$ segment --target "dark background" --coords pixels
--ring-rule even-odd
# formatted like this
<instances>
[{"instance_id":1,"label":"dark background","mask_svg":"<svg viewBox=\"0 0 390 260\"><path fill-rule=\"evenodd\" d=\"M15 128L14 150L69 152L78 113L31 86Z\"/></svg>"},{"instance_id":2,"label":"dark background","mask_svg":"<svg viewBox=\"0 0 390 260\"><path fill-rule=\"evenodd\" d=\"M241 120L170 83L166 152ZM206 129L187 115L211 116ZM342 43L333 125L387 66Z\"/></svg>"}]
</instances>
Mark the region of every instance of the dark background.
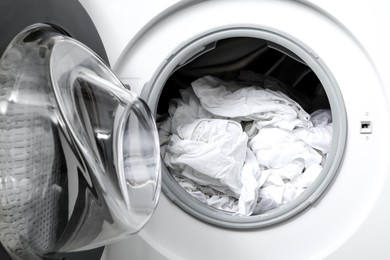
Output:
<instances>
[{"instance_id":1,"label":"dark background","mask_svg":"<svg viewBox=\"0 0 390 260\"><path fill-rule=\"evenodd\" d=\"M100 260L102 254L104 249L104 247L102 247L97 249L86 251L68 254L63 260ZM0 260L12 260L8 255L2 245L0 243Z\"/></svg>"}]
</instances>

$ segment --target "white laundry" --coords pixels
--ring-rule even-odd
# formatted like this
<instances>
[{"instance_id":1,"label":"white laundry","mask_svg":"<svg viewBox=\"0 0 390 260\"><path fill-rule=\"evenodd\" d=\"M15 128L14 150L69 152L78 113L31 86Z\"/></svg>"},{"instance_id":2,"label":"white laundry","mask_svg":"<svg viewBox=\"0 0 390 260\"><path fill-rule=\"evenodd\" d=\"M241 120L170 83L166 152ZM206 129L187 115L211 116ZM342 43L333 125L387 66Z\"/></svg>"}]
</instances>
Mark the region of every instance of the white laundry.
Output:
<instances>
[{"instance_id":1,"label":"white laundry","mask_svg":"<svg viewBox=\"0 0 390 260\"><path fill-rule=\"evenodd\" d=\"M225 192L230 189L237 197L241 192L241 171L246 157L247 135L243 132L240 124L234 121L218 119L200 119L186 125L180 125L177 130L178 135L172 135L164 157L164 161L170 168L182 170L182 174L188 178L202 185L208 185L220 191Z\"/></svg>"},{"instance_id":2,"label":"white laundry","mask_svg":"<svg viewBox=\"0 0 390 260\"><path fill-rule=\"evenodd\" d=\"M192 87L201 104L206 110L215 115L230 118L237 118L244 121L253 120L261 120L264 125L274 124L279 124L285 128L292 129L297 126L305 127L311 124L309 115L303 110L299 104L280 91L273 91L259 86L243 87L234 82L226 82L210 76L205 76L193 82Z\"/></svg>"},{"instance_id":3,"label":"white laundry","mask_svg":"<svg viewBox=\"0 0 390 260\"><path fill-rule=\"evenodd\" d=\"M263 173L267 172L268 177L260 191L260 200L255 210L259 213L272 209L293 200L301 194L318 176L322 169L321 163L324 157L315 150L315 149L299 137L295 135L295 132L275 127L263 127L248 143L249 147L254 151L260 165L266 169ZM297 128L305 130L316 128L312 127L310 128Z\"/></svg>"},{"instance_id":4,"label":"white laundry","mask_svg":"<svg viewBox=\"0 0 390 260\"><path fill-rule=\"evenodd\" d=\"M279 168L274 168L263 170L262 173L263 174L268 177L265 181L264 186L273 185L280 185L284 184L284 180L288 180L288 181L298 177L300 175L301 175L304 170L304 164L301 162L296 160L290 163L283 167Z\"/></svg>"},{"instance_id":5,"label":"white laundry","mask_svg":"<svg viewBox=\"0 0 390 260\"><path fill-rule=\"evenodd\" d=\"M330 110L317 110L311 114L311 120L313 124L313 127L293 129L293 133L299 138L312 147L318 150L323 154L327 154L330 150L333 130Z\"/></svg>"},{"instance_id":6,"label":"white laundry","mask_svg":"<svg viewBox=\"0 0 390 260\"><path fill-rule=\"evenodd\" d=\"M314 126L326 126L332 123L332 119L331 110L329 109L320 109L315 111L310 115L311 119L311 123L312 122Z\"/></svg>"},{"instance_id":7,"label":"white laundry","mask_svg":"<svg viewBox=\"0 0 390 260\"><path fill-rule=\"evenodd\" d=\"M256 202L258 198L259 192L259 188L262 186L266 179L266 176L262 175L261 171L256 158L251 150L248 147L246 150L246 155L245 162L242 169L241 176L241 181L242 187L240 195L238 202L238 213L242 215L251 215L256 205Z\"/></svg>"},{"instance_id":8,"label":"white laundry","mask_svg":"<svg viewBox=\"0 0 390 260\"><path fill-rule=\"evenodd\" d=\"M169 114L171 117L171 133L177 134L176 129L181 125L186 125L191 123L197 119L201 119L214 118L211 114L201 106L199 100L196 96L191 88L189 88L180 90L181 98L171 100L168 110Z\"/></svg>"},{"instance_id":9,"label":"white laundry","mask_svg":"<svg viewBox=\"0 0 390 260\"><path fill-rule=\"evenodd\" d=\"M255 214L259 214L264 212L275 208L281 205L283 200L283 195L285 191L285 186L281 186L271 185L260 189L260 192L259 199L253 212Z\"/></svg>"},{"instance_id":10,"label":"white laundry","mask_svg":"<svg viewBox=\"0 0 390 260\"><path fill-rule=\"evenodd\" d=\"M332 125L329 125L325 126L320 126L308 128L300 128L293 131L294 135L298 137L310 146L318 150L323 154L327 154L330 150L331 146L332 134L333 130Z\"/></svg>"},{"instance_id":11,"label":"white laundry","mask_svg":"<svg viewBox=\"0 0 390 260\"><path fill-rule=\"evenodd\" d=\"M167 117L165 120L161 120L163 121L157 123L157 126L159 130L159 139L160 145L162 145L166 144L169 140L170 134L171 136L171 131L172 119L171 117Z\"/></svg>"},{"instance_id":12,"label":"white laundry","mask_svg":"<svg viewBox=\"0 0 390 260\"><path fill-rule=\"evenodd\" d=\"M199 185L187 178L181 175L174 175L175 180L192 196L201 202L214 208L230 212L239 212L238 205L238 200L233 197L217 191L207 186L203 186Z\"/></svg>"},{"instance_id":13,"label":"white laundry","mask_svg":"<svg viewBox=\"0 0 390 260\"><path fill-rule=\"evenodd\" d=\"M320 164L322 160L322 156L316 151L302 140L296 136L290 131L275 127L265 127L260 129L257 135L252 138L248 143L248 146L253 150L260 165L269 168L281 168L295 161L302 162L305 167L309 167L313 164Z\"/></svg>"},{"instance_id":14,"label":"white laundry","mask_svg":"<svg viewBox=\"0 0 390 260\"><path fill-rule=\"evenodd\" d=\"M284 84L275 78L268 75L259 74L252 71L242 70L239 74L237 80L241 83L239 84L245 86L240 82L242 82L248 86L266 86L268 90L274 91L284 92L287 96L295 101L304 109L310 107L313 100L304 95L300 92L291 87Z\"/></svg>"},{"instance_id":15,"label":"white laundry","mask_svg":"<svg viewBox=\"0 0 390 260\"><path fill-rule=\"evenodd\" d=\"M322 167L320 165L316 165L314 164L309 167L299 176L291 180L291 183L295 185L297 188L301 188L304 189L310 186L317 178L321 172L322 171Z\"/></svg>"},{"instance_id":16,"label":"white laundry","mask_svg":"<svg viewBox=\"0 0 390 260\"><path fill-rule=\"evenodd\" d=\"M292 183L286 183L284 187L285 187L284 193L283 195L282 204L285 204L293 200L303 193L306 189L306 188L299 187L296 185Z\"/></svg>"},{"instance_id":17,"label":"white laundry","mask_svg":"<svg viewBox=\"0 0 390 260\"><path fill-rule=\"evenodd\" d=\"M241 193L238 199L234 197L218 191L207 186L200 185L182 175L174 175L175 178L182 187L195 198L206 204L215 208L244 215L250 215L252 214L259 196L259 189L265 181L267 177L266 174L261 173L259 166L255 157L249 148L245 149L247 153L245 161L243 168L242 167L241 182L242 186Z\"/></svg>"},{"instance_id":18,"label":"white laundry","mask_svg":"<svg viewBox=\"0 0 390 260\"><path fill-rule=\"evenodd\" d=\"M179 184L196 199L214 208L232 212L242 215L259 214L294 200L313 183L321 172L325 156L329 152L332 138L332 118L330 110L318 110L309 115L302 109L300 105L282 92L264 88L268 84L271 89L278 89L275 80L263 80L264 86L255 86L233 82L226 82L210 76L206 76L193 82L191 88L180 90L181 98L172 99L168 111L170 117L158 124L162 158Z\"/></svg>"}]
</instances>

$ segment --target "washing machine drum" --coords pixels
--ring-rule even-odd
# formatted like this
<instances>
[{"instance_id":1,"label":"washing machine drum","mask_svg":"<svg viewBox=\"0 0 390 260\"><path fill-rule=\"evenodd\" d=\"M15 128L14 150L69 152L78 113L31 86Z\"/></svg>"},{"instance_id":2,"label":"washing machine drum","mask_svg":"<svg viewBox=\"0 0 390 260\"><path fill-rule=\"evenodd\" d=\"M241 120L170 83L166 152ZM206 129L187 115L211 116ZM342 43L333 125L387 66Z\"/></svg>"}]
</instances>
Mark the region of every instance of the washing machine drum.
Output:
<instances>
[{"instance_id":1,"label":"washing machine drum","mask_svg":"<svg viewBox=\"0 0 390 260\"><path fill-rule=\"evenodd\" d=\"M154 211L160 190L160 173L159 150L156 126L147 105L120 82L101 58L87 46L74 38L72 34L93 47L105 57L104 49L91 22L78 1L23 1L24 7L32 13L25 18L21 16L16 19L15 26L11 26L11 10L20 11L22 7L15 7L13 1L1 1L2 40L9 39L6 49L3 45L0 63L0 242L14 259L38 259L59 254L98 247L140 230ZM72 17L62 18L66 15L82 15L87 22L82 27Z\"/></svg>"},{"instance_id":2,"label":"washing machine drum","mask_svg":"<svg viewBox=\"0 0 390 260\"><path fill-rule=\"evenodd\" d=\"M296 40L262 28L227 28L198 38L177 51L154 80L143 91L147 101L156 112L157 116L163 162L162 173L162 189L166 196L191 215L219 227L242 230L268 227L291 218L302 212L320 198L332 182L337 173L344 151L346 136L346 114L342 97L330 71L320 60L315 58L304 44Z\"/></svg>"}]
</instances>

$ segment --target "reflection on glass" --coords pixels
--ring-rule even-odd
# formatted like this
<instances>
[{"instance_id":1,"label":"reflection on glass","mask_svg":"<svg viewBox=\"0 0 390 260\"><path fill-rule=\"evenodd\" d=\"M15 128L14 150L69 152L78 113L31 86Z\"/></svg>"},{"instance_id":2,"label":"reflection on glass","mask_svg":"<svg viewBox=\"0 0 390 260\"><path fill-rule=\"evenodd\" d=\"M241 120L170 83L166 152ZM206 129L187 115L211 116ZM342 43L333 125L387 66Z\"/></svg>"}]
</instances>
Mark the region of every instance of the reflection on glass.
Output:
<instances>
[{"instance_id":1,"label":"reflection on glass","mask_svg":"<svg viewBox=\"0 0 390 260\"><path fill-rule=\"evenodd\" d=\"M126 89L97 56L80 43L59 33L51 27L40 24L28 28L16 36L0 59L0 240L13 259L41 259L47 256L60 257L62 253L92 248L106 244L139 231L149 219L155 208L160 192L160 172L159 149L155 124L147 105L130 91Z\"/></svg>"}]
</instances>

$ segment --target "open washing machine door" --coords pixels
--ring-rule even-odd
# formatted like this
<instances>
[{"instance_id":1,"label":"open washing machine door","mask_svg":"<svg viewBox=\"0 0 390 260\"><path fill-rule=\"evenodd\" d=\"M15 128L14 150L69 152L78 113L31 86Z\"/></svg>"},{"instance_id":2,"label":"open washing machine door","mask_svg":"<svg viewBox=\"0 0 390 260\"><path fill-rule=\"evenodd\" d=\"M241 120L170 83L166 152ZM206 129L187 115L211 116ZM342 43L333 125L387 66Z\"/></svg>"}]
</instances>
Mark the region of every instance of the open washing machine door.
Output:
<instances>
[{"instance_id":1,"label":"open washing machine door","mask_svg":"<svg viewBox=\"0 0 390 260\"><path fill-rule=\"evenodd\" d=\"M85 44L92 43L92 47L106 56L96 30L78 1L67 1L65 5L59 1L24 1L17 6L11 1L2 1L1 6L2 55L0 63L0 241L12 259L55 259L65 257L66 253L96 248L137 232L144 226L154 212L160 191L160 166L159 147L155 122L147 105L117 79L103 60L92 49L75 39L80 38ZM12 10L21 12L22 8L31 8L31 14L13 24ZM82 16L84 21L72 20L70 16Z\"/></svg>"}]
</instances>

